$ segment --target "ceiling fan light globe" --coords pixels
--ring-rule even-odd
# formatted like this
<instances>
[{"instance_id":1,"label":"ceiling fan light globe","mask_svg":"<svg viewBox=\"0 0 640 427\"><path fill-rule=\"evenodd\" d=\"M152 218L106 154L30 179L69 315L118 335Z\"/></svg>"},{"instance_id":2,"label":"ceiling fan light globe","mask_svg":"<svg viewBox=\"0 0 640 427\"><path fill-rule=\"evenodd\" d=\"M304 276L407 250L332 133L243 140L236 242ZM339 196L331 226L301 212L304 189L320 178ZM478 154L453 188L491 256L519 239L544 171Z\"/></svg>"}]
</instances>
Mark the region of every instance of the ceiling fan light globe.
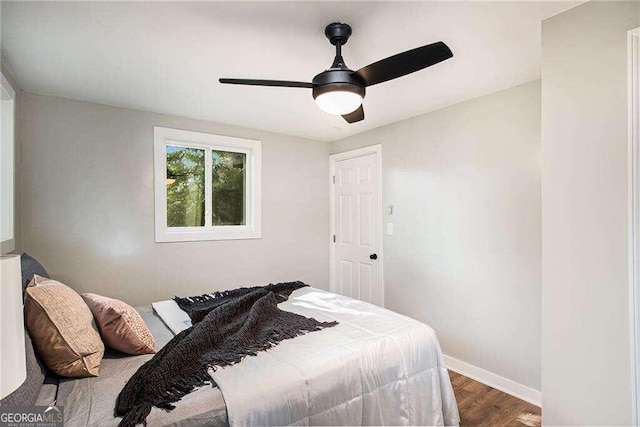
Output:
<instances>
[{"instance_id":1,"label":"ceiling fan light globe","mask_svg":"<svg viewBox=\"0 0 640 427\"><path fill-rule=\"evenodd\" d=\"M338 90L340 91L334 91L326 92L316 96L315 100L318 107L323 111L329 114L336 115L343 115L348 114L358 109L362 103L363 98L360 94L349 91Z\"/></svg>"}]
</instances>

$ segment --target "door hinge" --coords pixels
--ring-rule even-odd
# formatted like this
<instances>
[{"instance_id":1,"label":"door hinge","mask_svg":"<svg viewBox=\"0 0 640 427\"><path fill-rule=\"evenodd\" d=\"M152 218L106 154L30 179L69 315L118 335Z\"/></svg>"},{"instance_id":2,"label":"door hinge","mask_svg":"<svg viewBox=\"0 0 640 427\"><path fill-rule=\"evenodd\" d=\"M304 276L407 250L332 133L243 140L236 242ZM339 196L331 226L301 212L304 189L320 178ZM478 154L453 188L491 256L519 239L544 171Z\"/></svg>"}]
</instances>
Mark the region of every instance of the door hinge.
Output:
<instances>
[{"instance_id":1,"label":"door hinge","mask_svg":"<svg viewBox=\"0 0 640 427\"><path fill-rule=\"evenodd\" d=\"M335 174L332 178L333 185L334 183L335 185L336 180L335 179Z\"/></svg>"},{"instance_id":2,"label":"door hinge","mask_svg":"<svg viewBox=\"0 0 640 427\"><path fill-rule=\"evenodd\" d=\"M336 240L336 236L334 233L333 237L333 241L335 244Z\"/></svg>"}]
</instances>

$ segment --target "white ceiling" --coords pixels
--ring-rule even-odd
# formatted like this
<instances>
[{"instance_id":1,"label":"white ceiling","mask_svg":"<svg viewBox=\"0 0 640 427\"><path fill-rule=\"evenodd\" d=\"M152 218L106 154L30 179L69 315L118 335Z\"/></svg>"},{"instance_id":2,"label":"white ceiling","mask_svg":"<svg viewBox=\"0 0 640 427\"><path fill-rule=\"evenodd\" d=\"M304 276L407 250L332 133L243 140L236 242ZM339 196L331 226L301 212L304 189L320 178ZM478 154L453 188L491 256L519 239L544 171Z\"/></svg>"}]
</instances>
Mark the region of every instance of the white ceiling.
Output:
<instances>
[{"instance_id":1,"label":"white ceiling","mask_svg":"<svg viewBox=\"0 0 640 427\"><path fill-rule=\"evenodd\" d=\"M570 8L581 2L283 2L1 2L1 57L24 91L188 117L325 140L335 140L449 105L540 78L540 21ZM414 74L369 88L364 102L366 120L349 126L342 118L322 113L315 105L309 89L247 87L218 84L218 77L257 78L309 81L332 63L334 49L324 36L324 25L336 21L348 22L354 33L342 52L348 66L355 69L396 53L440 40L446 42L454 53L454 58Z\"/></svg>"}]
</instances>

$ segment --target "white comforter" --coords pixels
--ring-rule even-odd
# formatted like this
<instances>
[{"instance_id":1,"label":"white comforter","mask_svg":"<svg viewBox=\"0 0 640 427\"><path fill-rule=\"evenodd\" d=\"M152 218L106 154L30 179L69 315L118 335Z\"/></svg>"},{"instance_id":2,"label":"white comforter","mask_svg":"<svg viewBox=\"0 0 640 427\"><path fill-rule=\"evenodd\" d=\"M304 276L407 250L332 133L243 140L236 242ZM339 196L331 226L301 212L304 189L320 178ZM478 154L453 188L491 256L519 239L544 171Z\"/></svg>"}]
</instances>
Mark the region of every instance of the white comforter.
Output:
<instances>
[{"instance_id":1,"label":"white comforter","mask_svg":"<svg viewBox=\"0 0 640 427\"><path fill-rule=\"evenodd\" d=\"M323 321L338 320L338 326L282 342L272 349L244 359L241 363L211 372L212 377L218 385L226 403L230 426L311 425L458 425L459 419L455 398L448 374L443 364L441 351L435 332L425 324L382 308L357 300L312 288L302 288L292 293L288 301L280 304L279 308ZM176 321L175 315L168 314L166 308L156 311L168 324ZM183 316L177 320L183 323L175 329L183 329L185 325Z\"/></svg>"}]
</instances>

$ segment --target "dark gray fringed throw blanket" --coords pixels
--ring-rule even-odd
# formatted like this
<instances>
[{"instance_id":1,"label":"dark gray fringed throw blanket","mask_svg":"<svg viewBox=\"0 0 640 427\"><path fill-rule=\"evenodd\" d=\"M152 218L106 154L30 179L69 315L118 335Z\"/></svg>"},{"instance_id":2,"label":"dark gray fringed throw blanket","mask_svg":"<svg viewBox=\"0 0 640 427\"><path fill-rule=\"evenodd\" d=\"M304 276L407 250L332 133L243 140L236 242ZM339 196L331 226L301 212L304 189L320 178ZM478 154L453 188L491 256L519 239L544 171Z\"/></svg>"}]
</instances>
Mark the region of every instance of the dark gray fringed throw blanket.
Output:
<instances>
[{"instance_id":1,"label":"dark gray fringed throw blanket","mask_svg":"<svg viewBox=\"0 0 640 427\"><path fill-rule=\"evenodd\" d=\"M144 423L153 406L167 410L174 409L173 404L198 387L214 383L207 370L240 362L245 357L270 348L282 341L325 328L335 326L338 322L322 322L293 313L280 310L276 304L287 300L292 291L308 285L301 282L291 282L268 285L263 287L243 288L190 298L174 298L180 308L187 312L192 320L193 326L179 333L150 360L140 367L123 388L116 401L115 415L123 417L120 426L133 426Z\"/></svg>"}]
</instances>

